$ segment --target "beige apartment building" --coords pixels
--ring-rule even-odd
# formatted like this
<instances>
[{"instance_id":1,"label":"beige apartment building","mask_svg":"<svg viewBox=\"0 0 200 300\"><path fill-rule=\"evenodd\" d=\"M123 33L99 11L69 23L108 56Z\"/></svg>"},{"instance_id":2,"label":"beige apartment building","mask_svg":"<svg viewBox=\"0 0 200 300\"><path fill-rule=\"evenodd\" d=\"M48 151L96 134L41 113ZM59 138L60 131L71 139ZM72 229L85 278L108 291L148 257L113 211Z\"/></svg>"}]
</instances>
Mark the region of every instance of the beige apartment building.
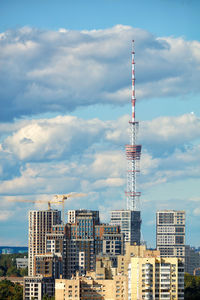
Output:
<instances>
[{"instance_id":1,"label":"beige apartment building","mask_svg":"<svg viewBox=\"0 0 200 300\"><path fill-rule=\"evenodd\" d=\"M126 255L118 257L118 268L112 268L112 261L107 257L98 258L97 260L95 272L88 272L86 276L77 276L69 280L63 279L57 279L55 285L55 292L56 300L63 300L70 299L85 300L94 299L101 300L105 299L110 300L118 299L131 300L155 299L176 300L184 300L184 266L183 259L173 257L167 258L160 257L160 252L157 250L146 250L146 246L132 246L128 245Z\"/></svg>"},{"instance_id":2,"label":"beige apartment building","mask_svg":"<svg viewBox=\"0 0 200 300\"><path fill-rule=\"evenodd\" d=\"M96 263L96 272L87 272L86 276L79 276L77 272L76 278L68 279L56 279L55 288L55 300L65 300L69 299L78 300L94 300L92 299L101 300L112 300L116 299L123 300L128 300L128 276L126 275L117 274L117 269L112 267L112 263L108 256L98 257Z\"/></svg>"},{"instance_id":3,"label":"beige apartment building","mask_svg":"<svg viewBox=\"0 0 200 300\"><path fill-rule=\"evenodd\" d=\"M70 280L62 279L56 279L55 288L55 299L58 300L69 300L67 299L73 300L77 299L86 300L92 299L99 300L113 300L117 299L122 300L127 300L127 277L122 275L117 275L110 279L106 279L102 280L96 279L91 276L78 276Z\"/></svg>"},{"instance_id":4,"label":"beige apartment building","mask_svg":"<svg viewBox=\"0 0 200 300\"><path fill-rule=\"evenodd\" d=\"M53 225L60 224L61 222L61 215L60 211L56 210L49 209L47 210L41 211L37 210L33 210L29 211L29 231L28 252L28 272L29 276L35 276L35 256L38 254L42 254L46 253L46 234L47 234L51 233L51 229Z\"/></svg>"},{"instance_id":5,"label":"beige apartment building","mask_svg":"<svg viewBox=\"0 0 200 300\"><path fill-rule=\"evenodd\" d=\"M148 299L183 300L184 298L184 265L182 259L174 258L162 258L158 256L156 257L132 257L129 267L128 292L128 300Z\"/></svg>"},{"instance_id":6,"label":"beige apartment building","mask_svg":"<svg viewBox=\"0 0 200 300\"><path fill-rule=\"evenodd\" d=\"M143 257L146 250L146 246L144 245L130 245L130 243L126 243L125 246L125 254L123 255L119 255L117 258L117 273L128 275L128 271L129 265L131 261L131 257Z\"/></svg>"}]
</instances>

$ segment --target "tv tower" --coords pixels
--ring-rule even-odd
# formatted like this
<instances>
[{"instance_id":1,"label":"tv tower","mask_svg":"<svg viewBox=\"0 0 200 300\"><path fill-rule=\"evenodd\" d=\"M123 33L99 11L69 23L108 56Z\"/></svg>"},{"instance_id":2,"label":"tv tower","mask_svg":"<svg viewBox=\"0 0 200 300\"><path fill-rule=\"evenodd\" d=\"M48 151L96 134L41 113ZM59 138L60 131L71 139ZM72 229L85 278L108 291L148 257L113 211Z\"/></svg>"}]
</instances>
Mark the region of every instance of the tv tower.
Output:
<instances>
[{"instance_id":1,"label":"tv tower","mask_svg":"<svg viewBox=\"0 0 200 300\"><path fill-rule=\"evenodd\" d=\"M138 123L135 119L135 106L136 102L135 91L135 58L134 43L134 39L132 42L132 93L131 97L132 111L131 121L129 121L130 129L130 144L126 146L127 171L127 189L125 193L126 194L127 202L127 209L134 211L139 210L139 204L140 192L137 192L136 185L136 179L137 175L140 171L139 162L140 164L141 149L141 145L137 145L136 142L137 135L139 126L139 121Z\"/></svg>"},{"instance_id":2,"label":"tv tower","mask_svg":"<svg viewBox=\"0 0 200 300\"><path fill-rule=\"evenodd\" d=\"M137 192L136 187L136 176L140 170L139 165L141 153L141 145L136 145L136 140L139 124L135 119L135 106L136 102L135 91L135 67L134 54L135 56L134 47L134 41L132 41L132 94L131 98L132 108L132 112L131 121L129 121L130 129L130 144L126 146L127 170L127 188L125 193L127 200L127 209L113 210L111 212L111 219L110 224L115 225L119 225L121 228L121 232L124 233L125 238L125 242L130 242L131 245L141 245L141 213L139 209L139 202L140 192Z\"/></svg>"}]
</instances>

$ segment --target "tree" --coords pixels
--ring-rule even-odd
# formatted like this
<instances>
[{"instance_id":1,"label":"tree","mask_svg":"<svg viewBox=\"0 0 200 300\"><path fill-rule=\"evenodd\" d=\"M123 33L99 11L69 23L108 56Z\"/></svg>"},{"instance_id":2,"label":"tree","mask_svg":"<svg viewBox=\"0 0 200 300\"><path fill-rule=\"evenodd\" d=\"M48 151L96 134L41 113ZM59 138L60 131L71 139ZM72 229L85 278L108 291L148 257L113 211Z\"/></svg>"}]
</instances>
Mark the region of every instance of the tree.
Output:
<instances>
[{"instance_id":1,"label":"tree","mask_svg":"<svg viewBox=\"0 0 200 300\"><path fill-rule=\"evenodd\" d=\"M14 266L10 266L7 270L6 276L7 274L8 277L12 276L16 276L16 277L20 276L20 273L18 269Z\"/></svg>"},{"instance_id":2,"label":"tree","mask_svg":"<svg viewBox=\"0 0 200 300\"><path fill-rule=\"evenodd\" d=\"M18 253L14 254L0 254L0 277L5 276L26 276L27 274L27 270L23 271L21 269L17 269L16 262L16 258L24 257L25 255L27 258L27 253Z\"/></svg>"},{"instance_id":3,"label":"tree","mask_svg":"<svg viewBox=\"0 0 200 300\"><path fill-rule=\"evenodd\" d=\"M200 298L200 280L199 276L194 276L186 273L185 276L185 282L184 280L185 288L185 300L199 300Z\"/></svg>"},{"instance_id":4,"label":"tree","mask_svg":"<svg viewBox=\"0 0 200 300\"><path fill-rule=\"evenodd\" d=\"M20 284L15 284L14 289L14 291L12 300L22 300L23 298L23 290L22 286L18 285Z\"/></svg>"},{"instance_id":5,"label":"tree","mask_svg":"<svg viewBox=\"0 0 200 300\"><path fill-rule=\"evenodd\" d=\"M19 284L15 284L10 281L5 279L5 280L0 281L0 299L13 300L22 300L23 298L23 288Z\"/></svg>"},{"instance_id":6,"label":"tree","mask_svg":"<svg viewBox=\"0 0 200 300\"><path fill-rule=\"evenodd\" d=\"M4 276L5 272L5 270L4 269L0 267L0 277Z\"/></svg>"},{"instance_id":7,"label":"tree","mask_svg":"<svg viewBox=\"0 0 200 300\"><path fill-rule=\"evenodd\" d=\"M6 280L2 280L0 283L0 299L9 299L7 298L11 296L10 288L14 285L10 282L11 281Z\"/></svg>"},{"instance_id":8,"label":"tree","mask_svg":"<svg viewBox=\"0 0 200 300\"><path fill-rule=\"evenodd\" d=\"M22 286L17 283L15 284L12 282L6 279L1 281L0 282L0 299L13 300L22 300L23 298L23 290Z\"/></svg>"},{"instance_id":9,"label":"tree","mask_svg":"<svg viewBox=\"0 0 200 300\"><path fill-rule=\"evenodd\" d=\"M55 297L50 297L46 294L45 294L42 299L43 300L55 300Z\"/></svg>"},{"instance_id":10,"label":"tree","mask_svg":"<svg viewBox=\"0 0 200 300\"><path fill-rule=\"evenodd\" d=\"M23 277L28 275L28 267L26 268L19 269L20 275L21 276Z\"/></svg>"}]
</instances>

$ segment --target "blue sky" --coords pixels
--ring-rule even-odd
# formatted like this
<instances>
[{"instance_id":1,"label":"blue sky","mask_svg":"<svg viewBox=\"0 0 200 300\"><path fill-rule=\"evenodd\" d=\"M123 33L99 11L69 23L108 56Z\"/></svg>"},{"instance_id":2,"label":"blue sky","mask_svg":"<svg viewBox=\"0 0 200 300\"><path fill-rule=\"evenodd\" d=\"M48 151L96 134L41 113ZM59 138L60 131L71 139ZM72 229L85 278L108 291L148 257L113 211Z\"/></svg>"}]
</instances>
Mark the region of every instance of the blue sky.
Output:
<instances>
[{"instance_id":1,"label":"blue sky","mask_svg":"<svg viewBox=\"0 0 200 300\"><path fill-rule=\"evenodd\" d=\"M198 246L200 242L198 233L200 209L199 185L200 167L200 106L199 102L200 88L200 23L199 19L200 1L177 0L129 1L116 0L70 1L26 1L0 0L0 100L1 104L0 117L0 192L1 196L0 229L0 245L27 245L27 211L42 204L25 204L17 201L22 199L33 200L47 200L52 198L54 194L76 192L85 192L87 196L67 203L65 207L100 209L102 220L109 221L109 210L125 208L126 164L123 146L129 142L128 125L131 107L130 101L131 79L131 40L135 39L136 61L136 117L140 122L140 130L138 140L143 146L141 165L141 174L138 180L138 189L142 192L141 203L143 236L150 246L155 246L155 212L159 209L182 209L186 211L187 219L187 243Z\"/></svg>"}]
</instances>

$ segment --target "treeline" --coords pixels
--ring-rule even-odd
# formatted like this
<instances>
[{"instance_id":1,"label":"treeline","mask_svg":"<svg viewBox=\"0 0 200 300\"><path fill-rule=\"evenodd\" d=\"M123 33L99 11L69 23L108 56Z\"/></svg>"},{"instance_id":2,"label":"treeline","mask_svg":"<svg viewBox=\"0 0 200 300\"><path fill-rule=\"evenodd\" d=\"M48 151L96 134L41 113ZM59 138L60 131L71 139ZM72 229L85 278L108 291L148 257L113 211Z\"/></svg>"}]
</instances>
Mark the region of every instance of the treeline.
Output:
<instances>
[{"instance_id":1,"label":"treeline","mask_svg":"<svg viewBox=\"0 0 200 300\"><path fill-rule=\"evenodd\" d=\"M15 284L10 281L5 279L5 280L0 281L0 299L3 300L23 300L23 287L20 285L16 283ZM42 300L55 300L55 297L49 297L46 295L44 296L43 296ZM34 300L34 298L32 299Z\"/></svg>"},{"instance_id":2,"label":"treeline","mask_svg":"<svg viewBox=\"0 0 200 300\"><path fill-rule=\"evenodd\" d=\"M5 280L0 281L0 299L5 300L22 300L23 298L23 287L18 284L15 284L10 281L5 279Z\"/></svg>"},{"instance_id":3,"label":"treeline","mask_svg":"<svg viewBox=\"0 0 200 300\"><path fill-rule=\"evenodd\" d=\"M18 253L14 254L0 254L0 277L6 276L8 277L12 276L21 277L25 276L28 274L28 270L27 268L23 269L17 269L16 260L16 258L23 258L26 256L27 258L28 254L26 253Z\"/></svg>"},{"instance_id":4,"label":"treeline","mask_svg":"<svg viewBox=\"0 0 200 300\"><path fill-rule=\"evenodd\" d=\"M184 299L187 300L199 300L200 298L200 276L194 276L187 273L185 275L185 295Z\"/></svg>"}]
</instances>

